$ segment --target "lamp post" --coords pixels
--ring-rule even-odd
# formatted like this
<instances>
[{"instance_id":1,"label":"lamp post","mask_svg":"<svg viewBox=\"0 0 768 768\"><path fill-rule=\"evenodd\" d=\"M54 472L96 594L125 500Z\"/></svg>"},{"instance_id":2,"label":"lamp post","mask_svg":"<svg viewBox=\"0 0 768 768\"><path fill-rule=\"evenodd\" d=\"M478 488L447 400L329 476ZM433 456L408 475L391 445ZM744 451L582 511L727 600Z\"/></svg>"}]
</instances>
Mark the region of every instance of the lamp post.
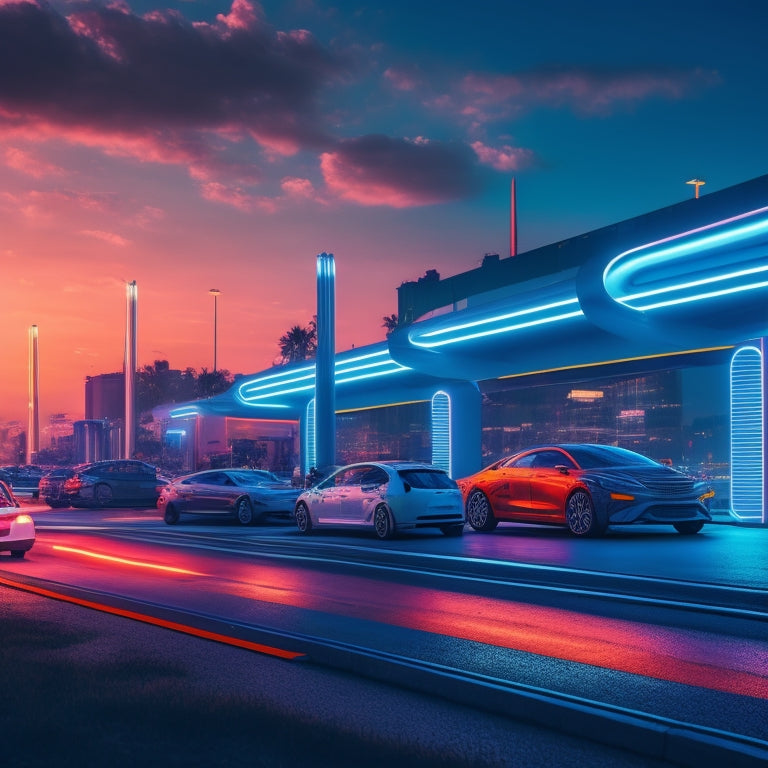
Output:
<instances>
[{"instance_id":1,"label":"lamp post","mask_svg":"<svg viewBox=\"0 0 768 768\"><path fill-rule=\"evenodd\" d=\"M685 183L695 187L695 198L698 199L699 197L699 190L700 186L704 185L706 182L697 178L693 178Z\"/></svg>"},{"instance_id":2,"label":"lamp post","mask_svg":"<svg viewBox=\"0 0 768 768\"><path fill-rule=\"evenodd\" d=\"M214 288L209 290L209 293L213 295L214 299L214 347L213 370L214 374L217 370L217 309L218 297L222 292L218 289Z\"/></svg>"}]
</instances>

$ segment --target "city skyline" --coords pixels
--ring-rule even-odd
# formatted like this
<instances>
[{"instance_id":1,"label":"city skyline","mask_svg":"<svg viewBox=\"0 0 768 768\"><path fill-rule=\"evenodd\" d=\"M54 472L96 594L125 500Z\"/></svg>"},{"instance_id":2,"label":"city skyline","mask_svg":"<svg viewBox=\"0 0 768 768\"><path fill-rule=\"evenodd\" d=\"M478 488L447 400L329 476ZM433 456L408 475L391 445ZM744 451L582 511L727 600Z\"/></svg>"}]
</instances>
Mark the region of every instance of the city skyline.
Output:
<instances>
[{"instance_id":1,"label":"city skyline","mask_svg":"<svg viewBox=\"0 0 768 768\"><path fill-rule=\"evenodd\" d=\"M135 279L138 289L138 365L168 360L172 368L214 368L214 296L217 288L217 367L245 375L268 368L279 355L278 338L292 325L307 325L315 313L315 257L323 251L334 253L337 267L337 350L383 340L383 318L397 311L397 286L434 268L444 277L479 266L486 252L509 256L510 180L516 178L519 252L548 244L759 176L768 171L764 129L767 107L760 98L768 64L761 45L768 10L754 3L648 2L641 7L594 1L589 19L572 3L443 5L440 16L426 5L289 2L68 3L0 0L0 64L8 75L0 84L0 254L3 270L2 324L6 363L0 385L0 422L27 419L27 332L32 324L39 328L41 422L55 412L83 416L85 377L122 370L125 327L125 285ZM696 178L707 181L700 189L686 184Z\"/></svg>"}]
</instances>

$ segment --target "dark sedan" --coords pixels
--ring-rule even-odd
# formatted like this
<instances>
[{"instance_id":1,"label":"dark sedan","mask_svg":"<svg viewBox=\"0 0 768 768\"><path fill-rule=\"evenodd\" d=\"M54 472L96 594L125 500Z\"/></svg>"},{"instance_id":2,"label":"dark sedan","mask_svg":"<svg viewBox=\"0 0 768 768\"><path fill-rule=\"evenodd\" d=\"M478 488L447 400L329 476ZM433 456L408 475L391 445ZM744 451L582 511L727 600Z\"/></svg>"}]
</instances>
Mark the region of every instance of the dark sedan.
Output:
<instances>
[{"instance_id":1,"label":"dark sedan","mask_svg":"<svg viewBox=\"0 0 768 768\"><path fill-rule=\"evenodd\" d=\"M233 469L220 469L199 472L177 478L163 488L157 502L157 507L163 512L165 523L176 524L182 514L232 516L242 525L248 525L271 515L290 516L301 490L263 470Z\"/></svg>"},{"instance_id":2,"label":"dark sedan","mask_svg":"<svg viewBox=\"0 0 768 768\"><path fill-rule=\"evenodd\" d=\"M64 482L63 491L67 501L74 507L106 507L115 505L146 506L155 506L159 492L159 487L166 483L165 479L158 477L156 467L138 460L105 460L76 466L72 476Z\"/></svg>"},{"instance_id":3,"label":"dark sedan","mask_svg":"<svg viewBox=\"0 0 768 768\"><path fill-rule=\"evenodd\" d=\"M703 484L677 471L631 451L613 446L586 444L559 444L536 447L502 459L473 475L457 481L464 499L468 523L477 531L492 531L500 521L561 525L577 536L600 536L610 526L641 523L670 524L681 534L696 534L710 518L708 502L713 493Z\"/></svg>"},{"instance_id":4,"label":"dark sedan","mask_svg":"<svg viewBox=\"0 0 768 768\"><path fill-rule=\"evenodd\" d=\"M71 503L69 497L64 490L65 482L75 474L73 468L57 468L45 474L41 479L39 485L39 498L53 508L69 507Z\"/></svg>"}]
</instances>

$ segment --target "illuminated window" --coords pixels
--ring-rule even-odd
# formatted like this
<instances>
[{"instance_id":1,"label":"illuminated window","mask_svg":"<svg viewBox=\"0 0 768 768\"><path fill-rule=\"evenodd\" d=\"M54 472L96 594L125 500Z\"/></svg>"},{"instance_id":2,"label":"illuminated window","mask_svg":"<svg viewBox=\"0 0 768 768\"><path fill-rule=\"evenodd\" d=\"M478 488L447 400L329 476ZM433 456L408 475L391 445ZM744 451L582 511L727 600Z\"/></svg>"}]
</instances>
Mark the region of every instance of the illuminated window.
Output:
<instances>
[{"instance_id":1,"label":"illuminated window","mask_svg":"<svg viewBox=\"0 0 768 768\"><path fill-rule=\"evenodd\" d=\"M451 406L450 399L447 393L439 391L432 397L432 463L451 474L451 441L450 437L451 421Z\"/></svg>"},{"instance_id":2,"label":"illuminated window","mask_svg":"<svg viewBox=\"0 0 768 768\"><path fill-rule=\"evenodd\" d=\"M756 347L742 347L734 353L731 363L731 492L733 514L741 520L762 521L764 496L763 373L762 351Z\"/></svg>"}]
</instances>

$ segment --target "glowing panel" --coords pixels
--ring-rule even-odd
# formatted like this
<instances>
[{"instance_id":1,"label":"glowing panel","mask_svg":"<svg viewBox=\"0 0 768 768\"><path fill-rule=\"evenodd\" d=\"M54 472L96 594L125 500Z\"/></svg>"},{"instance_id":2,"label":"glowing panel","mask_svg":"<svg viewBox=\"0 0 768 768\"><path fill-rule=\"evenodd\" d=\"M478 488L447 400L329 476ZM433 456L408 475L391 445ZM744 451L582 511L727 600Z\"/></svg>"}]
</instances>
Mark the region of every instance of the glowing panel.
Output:
<instances>
[{"instance_id":1,"label":"glowing panel","mask_svg":"<svg viewBox=\"0 0 768 768\"><path fill-rule=\"evenodd\" d=\"M742 521L764 521L764 448L763 357L760 348L749 346L738 349L731 359L731 496L733 514Z\"/></svg>"},{"instance_id":2,"label":"glowing panel","mask_svg":"<svg viewBox=\"0 0 768 768\"><path fill-rule=\"evenodd\" d=\"M250 406L257 405L258 401L269 400L295 394L315 392L315 364L312 364L300 368L247 380L236 389L236 396L241 402ZM335 360L335 382L337 386L365 379L379 378L411 370L391 359L387 348L381 350Z\"/></svg>"},{"instance_id":3,"label":"glowing panel","mask_svg":"<svg viewBox=\"0 0 768 768\"><path fill-rule=\"evenodd\" d=\"M610 261L603 271L603 282L607 292L617 301L633 309L647 311L761 289L768 287L768 208L762 208L626 251Z\"/></svg>"},{"instance_id":4,"label":"glowing panel","mask_svg":"<svg viewBox=\"0 0 768 768\"><path fill-rule=\"evenodd\" d=\"M305 454L305 466L307 470L316 466L315 413L315 402L313 398L307 405L306 411L305 434L304 446Z\"/></svg>"},{"instance_id":5,"label":"glowing panel","mask_svg":"<svg viewBox=\"0 0 768 768\"><path fill-rule=\"evenodd\" d=\"M185 418L196 417L199 412L196 407L184 407L170 411L170 416L172 419L181 418Z\"/></svg>"},{"instance_id":6,"label":"glowing panel","mask_svg":"<svg viewBox=\"0 0 768 768\"><path fill-rule=\"evenodd\" d=\"M432 463L451 474L452 469L451 434L451 403L449 395L442 390L433 395L431 409L432 445Z\"/></svg>"}]
</instances>

